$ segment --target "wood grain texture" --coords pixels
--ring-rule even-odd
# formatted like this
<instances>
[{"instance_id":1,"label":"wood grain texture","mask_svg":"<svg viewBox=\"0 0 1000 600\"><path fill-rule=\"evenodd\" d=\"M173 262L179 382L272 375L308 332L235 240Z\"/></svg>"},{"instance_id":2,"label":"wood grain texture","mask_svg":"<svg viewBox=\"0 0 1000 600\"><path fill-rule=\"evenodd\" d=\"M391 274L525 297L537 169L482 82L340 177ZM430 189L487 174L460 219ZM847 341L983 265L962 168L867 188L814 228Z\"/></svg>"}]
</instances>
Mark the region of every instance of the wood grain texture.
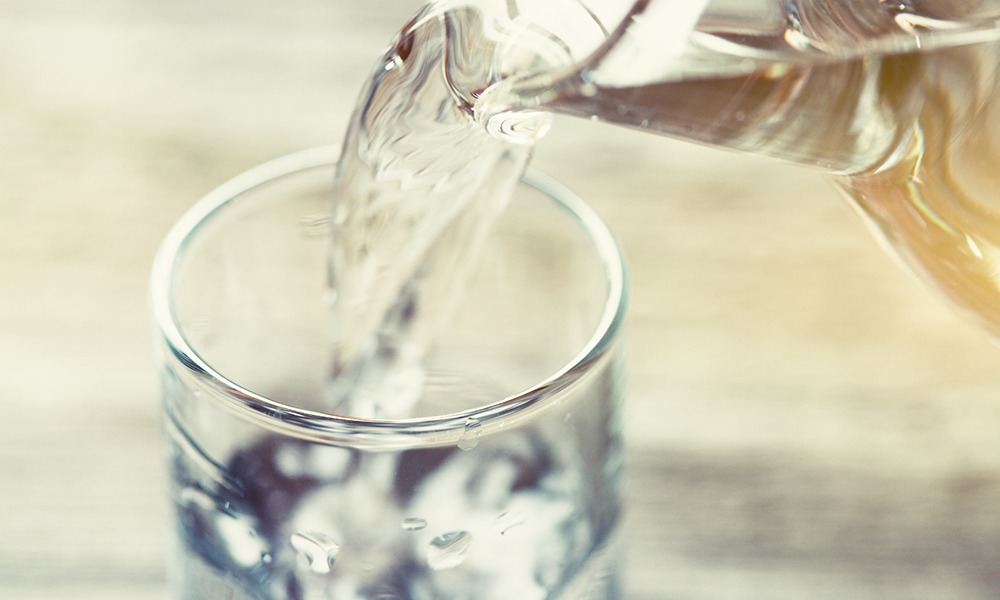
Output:
<instances>
[{"instance_id":1,"label":"wood grain texture","mask_svg":"<svg viewBox=\"0 0 1000 600\"><path fill-rule=\"evenodd\" d=\"M770 162L561 119L537 152L536 164L586 197L612 225L631 260L631 383L627 423L631 465L628 518L630 599L988 599L1000 588L1000 355L992 343L960 320L882 253L820 175ZM168 1L0 0L0 481L0 599L165 599L166 511L146 302L147 273L155 248L170 224L205 191L252 165L287 152L339 141L363 75L391 33L416 8L416 0Z\"/></svg>"}]
</instances>

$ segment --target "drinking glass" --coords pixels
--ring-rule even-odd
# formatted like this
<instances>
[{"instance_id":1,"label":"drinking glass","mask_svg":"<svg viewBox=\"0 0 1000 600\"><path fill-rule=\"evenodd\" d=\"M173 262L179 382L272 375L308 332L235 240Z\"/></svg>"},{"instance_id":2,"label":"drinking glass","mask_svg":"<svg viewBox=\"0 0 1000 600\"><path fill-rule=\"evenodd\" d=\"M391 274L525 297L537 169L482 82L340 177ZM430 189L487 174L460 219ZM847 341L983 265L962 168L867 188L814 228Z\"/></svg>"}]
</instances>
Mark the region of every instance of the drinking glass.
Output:
<instances>
[{"instance_id":1,"label":"drinking glass","mask_svg":"<svg viewBox=\"0 0 1000 600\"><path fill-rule=\"evenodd\" d=\"M326 405L330 383L329 294L326 276L331 187L337 152L325 147L275 160L232 179L196 204L167 235L154 264L151 293L176 538L171 573L173 598L296 599L610 599L619 597L622 450L620 414L623 391L623 326L627 293L621 255L606 227L577 197L544 176L529 173L483 244L475 270L416 374L420 400L406 419L347 417Z\"/></svg>"}]
</instances>

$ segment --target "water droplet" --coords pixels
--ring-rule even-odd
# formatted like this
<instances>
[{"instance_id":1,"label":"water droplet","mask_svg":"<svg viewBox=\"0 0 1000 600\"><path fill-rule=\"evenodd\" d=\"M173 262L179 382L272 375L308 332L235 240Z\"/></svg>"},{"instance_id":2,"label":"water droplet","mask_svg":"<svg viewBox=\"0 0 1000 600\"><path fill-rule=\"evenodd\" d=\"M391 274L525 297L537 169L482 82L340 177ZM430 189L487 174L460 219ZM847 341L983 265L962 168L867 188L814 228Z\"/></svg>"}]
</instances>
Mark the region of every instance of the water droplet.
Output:
<instances>
[{"instance_id":1,"label":"water droplet","mask_svg":"<svg viewBox=\"0 0 1000 600\"><path fill-rule=\"evenodd\" d=\"M330 535L317 531L303 531L292 534L289 541L312 572L319 574L325 574L330 572L340 550L340 546Z\"/></svg>"},{"instance_id":2,"label":"water droplet","mask_svg":"<svg viewBox=\"0 0 1000 600\"><path fill-rule=\"evenodd\" d=\"M501 535L505 535L513 528L525 523L525 519L522 514L516 511L508 511L499 515L495 521L494 526Z\"/></svg>"},{"instance_id":3,"label":"water droplet","mask_svg":"<svg viewBox=\"0 0 1000 600\"><path fill-rule=\"evenodd\" d=\"M415 531L423 529L427 526L427 522L425 519L418 517L407 517L409 518L404 518L401 524L402 528L407 531Z\"/></svg>"},{"instance_id":4,"label":"water droplet","mask_svg":"<svg viewBox=\"0 0 1000 600\"><path fill-rule=\"evenodd\" d=\"M457 444L458 448L464 451L471 450L477 446L479 442L479 438L481 434L481 424L476 418L469 418L466 422L464 431Z\"/></svg>"},{"instance_id":5,"label":"water droplet","mask_svg":"<svg viewBox=\"0 0 1000 600\"><path fill-rule=\"evenodd\" d=\"M434 570L442 570L454 568L464 562L472 542L472 535L462 530L443 534L433 539L430 543L427 554L427 559L429 567Z\"/></svg>"}]
</instances>

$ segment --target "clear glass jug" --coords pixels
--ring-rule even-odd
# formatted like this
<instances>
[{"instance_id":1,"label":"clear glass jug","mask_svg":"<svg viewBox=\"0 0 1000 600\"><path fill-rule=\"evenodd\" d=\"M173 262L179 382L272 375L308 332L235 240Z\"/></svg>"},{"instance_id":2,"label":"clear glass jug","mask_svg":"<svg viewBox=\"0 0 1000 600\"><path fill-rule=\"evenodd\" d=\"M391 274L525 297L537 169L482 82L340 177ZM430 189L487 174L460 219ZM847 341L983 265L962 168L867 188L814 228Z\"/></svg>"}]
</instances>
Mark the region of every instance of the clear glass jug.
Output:
<instances>
[{"instance_id":1,"label":"clear glass jug","mask_svg":"<svg viewBox=\"0 0 1000 600\"><path fill-rule=\"evenodd\" d=\"M912 268L995 334L1000 333L1000 2L989 0L858 0L835 2L816 0L646 0L633 3L607 0L506 4L483 18L509 47L534 47L533 59L508 67L498 63L494 82L471 100L477 117L487 123L530 111L553 112L592 118L706 144L775 157L828 172L877 233Z\"/></svg>"},{"instance_id":2,"label":"clear glass jug","mask_svg":"<svg viewBox=\"0 0 1000 600\"><path fill-rule=\"evenodd\" d=\"M436 252L442 241L476 239L476 231L500 206L528 162L532 145L544 135L553 113L585 117L724 148L770 156L826 172L889 247L917 273L995 334L1000 330L1000 0L841 0L443 0L425 6L400 32L373 71L346 139L338 176L330 281L346 317L361 305L373 319L344 318L334 372L346 374L375 354L402 356L402 346L423 347L440 318L413 319L436 295L447 294L471 263L474 252ZM377 329L397 350L379 353L370 333Z\"/></svg>"}]
</instances>

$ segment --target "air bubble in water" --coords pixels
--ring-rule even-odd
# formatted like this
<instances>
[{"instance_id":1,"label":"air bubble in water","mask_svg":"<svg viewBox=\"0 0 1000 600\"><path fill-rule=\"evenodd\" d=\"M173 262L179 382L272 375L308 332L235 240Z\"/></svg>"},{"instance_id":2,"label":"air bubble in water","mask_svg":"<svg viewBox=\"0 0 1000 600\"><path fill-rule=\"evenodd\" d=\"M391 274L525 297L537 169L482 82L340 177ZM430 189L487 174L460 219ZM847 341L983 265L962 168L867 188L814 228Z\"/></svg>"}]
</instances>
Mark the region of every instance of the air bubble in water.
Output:
<instances>
[{"instance_id":1,"label":"air bubble in water","mask_svg":"<svg viewBox=\"0 0 1000 600\"><path fill-rule=\"evenodd\" d=\"M295 533L290 536L290 542L308 566L311 571L318 574L325 574L330 572L340 550L340 546L330 535L317 531L304 531Z\"/></svg>"},{"instance_id":2,"label":"air bubble in water","mask_svg":"<svg viewBox=\"0 0 1000 600\"><path fill-rule=\"evenodd\" d=\"M424 519L419 517L409 517L404 519L401 524L402 528L407 531L417 531L426 528L428 522Z\"/></svg>"},{"instance_id":3,"label":"air bubble in water","mask_svg":"<svg viewBox=\"0 0 1000 600\"><path fill-rule=\"evenodd\" d=\"M434 570L444 570L456 567L464 561L472 542L472 535L465 531L456 531L443 534L433 539L430 543L427 554L428 566Z\"/></svg>"},{"instance_id":4,"label":"air bubble in water","mask_svg":"<svg viewBox=\"0 0 1000 600\"><path fill-rule=\"evenodd\" d=\"M464 451L471 450L477 446L481 432L481 424L476 418L469 418L466 422L464 431L457 444L458 448Z\"/></svg>"}]
</instances>

